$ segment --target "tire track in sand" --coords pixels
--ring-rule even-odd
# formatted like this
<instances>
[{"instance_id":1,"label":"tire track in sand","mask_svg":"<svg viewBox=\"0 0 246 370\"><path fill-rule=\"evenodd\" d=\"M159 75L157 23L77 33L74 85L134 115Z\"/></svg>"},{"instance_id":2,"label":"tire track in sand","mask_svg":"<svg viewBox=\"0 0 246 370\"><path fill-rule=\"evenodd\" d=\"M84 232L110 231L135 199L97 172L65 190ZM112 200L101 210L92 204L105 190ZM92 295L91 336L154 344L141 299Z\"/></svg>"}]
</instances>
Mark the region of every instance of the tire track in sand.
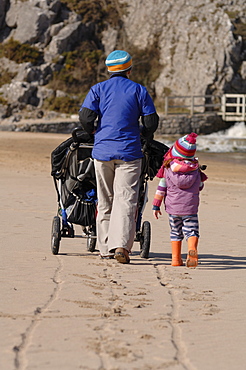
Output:
<instances>
[{"instance_id":1,"label":"tire track in sand","mask_svg":"<svg viewBox=\"0 0 246 370\"><path fill-rule=\"evenodd\" d=\"M56 257L58 261L58 266L55 271L53 277L51 278L54 284L54 288L48 300L42 306L35 309L32 321L26 329L24 333L21 334L21 343L13 347L13 350L15 354L14 361L14 368L20 370L24 370L27 364L26 353L28 347L29 347L33 333L35 330L44 311L57 299L61 286L62 281L59 281L59 275L62 271L63 267L62 259L57 256Z\"/></svg>"},{"instance_id":2,"label":"tire track in sand","mask_svg":"<svg viewBox=\"0 0 246 370\"><path fill-rule=\"evenodd\" d=\"M173 345L176 350L175 361L180 365L186 370L195 370L194 366L191 363L187 355L187 350L185 342L182 339L182 331L179 324L182 320L180 319L178 297L177 299L178 292L179 294L178 288L171 284L170 284L169 280L171 280L166 268L164 269L164 273L157 264L153 263L154 268L156 269L157 279L162 287L166 288L171 299L171 307L170 318L169 323L172 329L171 341Z\"/></svg>"}]
</instances>

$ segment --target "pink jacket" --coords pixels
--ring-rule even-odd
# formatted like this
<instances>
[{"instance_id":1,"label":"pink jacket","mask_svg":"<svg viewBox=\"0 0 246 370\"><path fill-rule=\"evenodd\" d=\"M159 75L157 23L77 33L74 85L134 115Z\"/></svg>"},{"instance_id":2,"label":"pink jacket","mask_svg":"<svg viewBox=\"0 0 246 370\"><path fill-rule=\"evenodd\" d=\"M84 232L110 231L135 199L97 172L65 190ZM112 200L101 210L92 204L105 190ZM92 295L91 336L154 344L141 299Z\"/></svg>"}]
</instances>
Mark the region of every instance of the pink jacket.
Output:
<instances>
[{"instance_id":1,"label":"pink jacket","mask_svg":"<svg viewBox=\"0 0 246 370\"><path fill-rule=\"evenodd\" d=\"M153 209L159 209L162 202L164 199L165 209L168 214L179 215L189 215L198 213L199 199L199 193L202 189L204 185L203 181L207 179L206 175L199 170L199 165L197 161L189 162L191 161L179 161L178 159L174 159L170 164L170 168L165 169L163 172L163 176L160 181L156 191L155 197L153 203Z\"/></svg>"}]
</instances>

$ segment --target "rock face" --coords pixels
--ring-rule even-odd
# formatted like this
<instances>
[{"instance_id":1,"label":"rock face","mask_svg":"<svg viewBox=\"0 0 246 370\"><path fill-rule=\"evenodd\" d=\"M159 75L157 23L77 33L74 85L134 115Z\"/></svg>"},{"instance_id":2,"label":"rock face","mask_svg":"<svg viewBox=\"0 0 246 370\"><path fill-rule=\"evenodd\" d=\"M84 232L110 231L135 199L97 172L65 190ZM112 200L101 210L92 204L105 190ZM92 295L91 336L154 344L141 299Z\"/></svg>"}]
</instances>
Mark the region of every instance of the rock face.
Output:
<instances>
[{"instance_id":1,"label":"rock face","mask_svg":"<svg viewBox=\"0 0 246 370\"><path fill-rule=\"evenodd\" d=\"M14 38L22 43L27 43L34 44L38 43L42 45L46 45L50 39L49 34L49 29L52 24L55 20L56 16L59 11L60 7L60 1L47 1L43 0L25 1L23 2L10 0L10 6L7 12L5 21L7 26L11 29L10 37Z\"/></svg>"},{"instance_id":2,"label":"rock face","mask_svg":"<svg viewBox=\"0 0 246 370\"><path fill-rule=\"evenodd\" d=\"M163 66L159 76L155 82L157 96L162 96L164 89L172 95L202 95L215 92L219 93L232 91L232 86L238 79L237 88L246 92L246 84L239 72L240 67L245 57L245 53L241 36L235 38L233 34L233 25L228 15L235 13L246 24L246 4L244 0L230 1L223 1L199 0L193 1L179 0L171 2L165 2L161 0L144 2L144 7L142 0L130 1L121 0L128 3L128 14L123 17L125 29L130 43L142 48L153 42L157 38L160 51L160 61Z\"/></svg>"},{"instance_id":3,"label":"rock face","mask_svg":"<svg viewBox=\"0 0 246 370\"><path fill-rule=\"evenodd\" d=\"M220 95L224 93L246 93L246 4L245 0L181 0L170 1L156 0L116 0L113 5L117 10L119 18L117 25L109 22L105 19L103 31L96 35L100 38L98 46L106 55L116 48L122 49L129 47L145 50L153 44L158 50L160 67L156 78L151 85L157 99L162 100L166 96L203 95L207 94ZM27 105L40 109L46 97L53 94L45 87L53 77L54 72L62 68L62 53L73 50L76 46L84 40L92 39L99 25L91 20L85 22L82 16L68 9L62 1L56 0L0 0L0 42L5 43L12 38L23 44L26 43L36 47L44 53L43 62L37 66L27 63L18 64L1 57L0 75L6 72L15 74L11 82L0 86L0 96L8 102L8 108L4 109L1 103L0 116L5 117L21 110ZM236 24L243 25L245 34L241 37ZM111 5L112 1L103 1L107 5ZM133 65L139 61L133 59ZM58 96L58 92L54 91L54 96Z\"/></svg>"},{"instance_id":4,"label":"rock face","mask_svg":"<svg viewBox=\"0 0 246 370\"><path fill-rule=\"evenodd\" d=\"M3 27L4 28L5 23L6 9L8 1L6 0L1 0L0 3L0 31Z\"/></svg>"}]
</instances>

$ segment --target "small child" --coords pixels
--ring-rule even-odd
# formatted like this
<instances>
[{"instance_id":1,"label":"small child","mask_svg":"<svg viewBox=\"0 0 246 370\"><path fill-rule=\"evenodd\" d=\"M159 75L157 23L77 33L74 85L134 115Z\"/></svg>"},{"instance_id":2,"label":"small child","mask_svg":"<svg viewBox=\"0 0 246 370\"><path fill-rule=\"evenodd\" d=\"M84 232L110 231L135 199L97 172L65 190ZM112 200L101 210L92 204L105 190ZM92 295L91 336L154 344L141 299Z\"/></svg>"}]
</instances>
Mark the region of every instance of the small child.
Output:
<instances>
[{"instance_id":1,"label":"small child","mask_svg":"<svg viewBox=\"0 0 246 370\"><path fill-rule=\"evenodd\" d=\"M153 215L157 220L161 214L160 207L163 199L165 205L165 209L169 216L169 222L171 230L170 234L172 250L172 266L182 266L183 262L181 256L181 246L184 236L188 243L188 251L186 263L186 267L196 267L198 263L198 257L197 250L199 234L198 209L199 203L199 191L203 190L204 182L208 177L200 170L198 160L194 158L196 150L196 140L197 134L192 133L177 140L165 155L163 163L156 176L161 178L153 201Z\"/></svg>"}]
</instances>

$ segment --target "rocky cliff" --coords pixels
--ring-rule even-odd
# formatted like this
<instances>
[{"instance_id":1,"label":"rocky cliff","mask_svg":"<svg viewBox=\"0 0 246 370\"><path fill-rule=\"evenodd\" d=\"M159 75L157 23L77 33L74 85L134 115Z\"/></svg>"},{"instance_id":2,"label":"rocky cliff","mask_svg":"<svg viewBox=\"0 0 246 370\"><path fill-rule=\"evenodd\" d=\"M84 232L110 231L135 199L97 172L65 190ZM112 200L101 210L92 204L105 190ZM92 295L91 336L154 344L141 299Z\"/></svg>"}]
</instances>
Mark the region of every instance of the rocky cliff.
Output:
<instances>
[{"instance_id":1,"label":"rocky cliff","mask_svg":"<svg viewBox=\"0 0 246 370\"><path fill-rule=\"evenodd\" d=\"M141 48L145 48L157 38L159 50L161 67L159 76L155 81L156 96L162 96L165 90L174 95L203 95L207 93L236 92L246 92L245 69L246 51L243 37L239 35L236 29L237 22L244 25L246 31L246 4L244 0L228 1L199 0L157 1L128 1L128 12L124 18L124 25L129 42Z\"/></svg>"},{"instance_id":2,"label":"rocky cliff","mask_svg":"<svg viewBox=\"0 0 246 370\"><path fill-rule=\"evenodd\" d=\"M70 113L75 113L90 85L107 77L104 62L105 56L115 48L129 50L133 56L133 79L146 85L160 110L166 95L220 95L224 92L246 93L246 4L244 0L169 0L103 0L99 1L51 0L0 0L0 117L32 117L37 114L41 116L48 110Z\"/></svg>"}]
</instances>

